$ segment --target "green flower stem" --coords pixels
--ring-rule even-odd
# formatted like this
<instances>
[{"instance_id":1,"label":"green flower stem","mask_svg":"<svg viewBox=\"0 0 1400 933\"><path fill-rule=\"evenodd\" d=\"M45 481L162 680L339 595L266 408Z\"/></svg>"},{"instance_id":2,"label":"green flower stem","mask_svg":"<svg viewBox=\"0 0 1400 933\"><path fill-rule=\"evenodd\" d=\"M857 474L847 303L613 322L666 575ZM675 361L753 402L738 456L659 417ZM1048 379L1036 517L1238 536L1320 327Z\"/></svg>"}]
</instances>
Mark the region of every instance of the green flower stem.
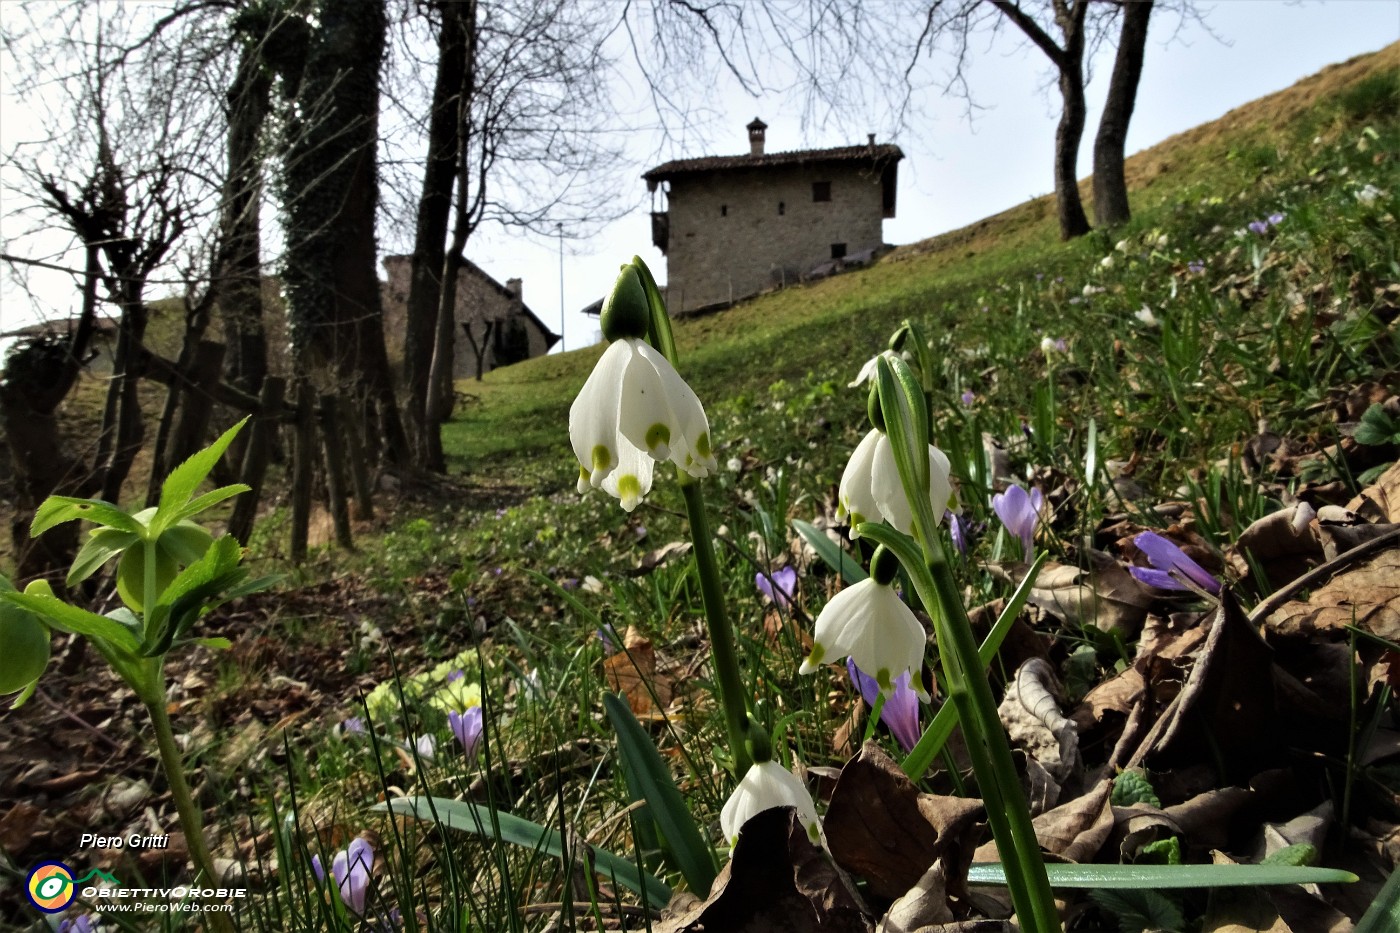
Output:
<instances>
[{"instance_id":1,"label":"green flower stem","mask_svg":"<svg viewBox=\"0 0 1400 933\"><path fill-rule=\"evenodd\" d=\"M167 701L162 680L157 679L157 689L139 691L155 729L157 743L162 764L186 839L191 859L198 873L206 884L217 885L219 879L204 837L201 814L194 801L184 774L182 756L175 742L172 726L166 708ZM205 915L205 919L218 929L231 929L228 919L223 913L212 912Z\"/></svg>"},{"instance_id":2,"label":"green flower stem","mask_svg":"<svg viewBox=\"0 0 1400 933\"><path fill-rule=\"evenodd\" d=\"M698 481L682 473L680 483L685 500L710 639L711 654L735 767L735 777L741 779L753 762L747 744L748 712L737 657L733 632L727 615L720 574L707 519L703 494Z\"/></svg>"},{"instance_id":3,"label":"green flower stem","mask_svg":"<svg viewBox=\"0 0 1400 933\"><path fill-rule=\"evenodd\" d=\"M880 404L902 486L913 513L914 540L886 526L864 523L859 534L890 548L901 560L933 621L949 697L957 711L989 821L1005 867L1007 884L1021 928L1038 933L1058 933L1062 928L1027 806L961 596L936 530L940 520L929 497L929 424L922 392L906 363L881 358L877 364L877 381Z\"/></svg>"}]
</instances>

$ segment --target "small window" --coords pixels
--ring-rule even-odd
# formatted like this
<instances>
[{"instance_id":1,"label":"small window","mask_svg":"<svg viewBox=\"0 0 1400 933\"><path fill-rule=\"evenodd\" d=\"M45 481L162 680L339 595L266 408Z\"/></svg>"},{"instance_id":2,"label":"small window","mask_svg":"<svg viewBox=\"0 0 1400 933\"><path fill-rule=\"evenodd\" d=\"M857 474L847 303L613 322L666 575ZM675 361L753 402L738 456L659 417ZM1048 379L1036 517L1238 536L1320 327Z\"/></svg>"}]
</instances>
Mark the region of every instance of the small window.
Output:
<instances>
[{"instance_id":1,"label":"small window","mask_svg":"<svg viewBox=\"0 0 1400 933\"><path fill-rule=\"evenodd\" d=\"M845 258L847 252L847 247L845 243L833 243L830 247L832 260Z\"/></svg>"},{"instance_id":2,"label":"small window","mask_svg":"<svg viewBox=\"0 0 1400 933\"><path fill-rule=\"evenodd\" d=\"M831 183L828 181L820 181L812 183L813 202L827 202L831 201Z\"/></svg>"},{"instance_id":3,"label":"small window","mask_svg":"<svg viewBox=\"0 0 1400 933\"><path fill-rule=\"evenodd\" d=\"M778 215L785 215L785 202L780 201L778 204Z\"/></svg>"},{"instance_id":4,"label":"small window","mask_svg":"<svg viewBox=\"0 0 1400 933\"><path fill-rule=\"evenodd\" d=\"M727 216L727 205L721 205L720 211L720 215L723 217Z\"/></svg>"}]
</instances>

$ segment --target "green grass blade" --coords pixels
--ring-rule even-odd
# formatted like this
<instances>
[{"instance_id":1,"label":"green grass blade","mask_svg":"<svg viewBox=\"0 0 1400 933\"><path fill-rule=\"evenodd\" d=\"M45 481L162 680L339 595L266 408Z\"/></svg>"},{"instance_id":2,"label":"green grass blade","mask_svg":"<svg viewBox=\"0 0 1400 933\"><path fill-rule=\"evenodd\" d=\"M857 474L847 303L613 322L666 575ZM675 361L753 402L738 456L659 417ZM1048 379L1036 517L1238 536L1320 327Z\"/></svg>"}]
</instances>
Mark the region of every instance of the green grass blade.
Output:
<instances>
[{"instance_id":1,"label":"green grass blade","mask_svg":"<svg viewBox=\"0 0 1400 933\"><path fill-rule=\"evenodd\" d=\"M1337 869L1310 867L1263 865L1192 865L1170 866L1045 864L1052 888L1118 889L1157 889L1206 888L1321 883L1351 883L1359 880L1353 873ZM969 868L968 883L976 885L1004 885L1004 873L1002 863L975 863Z\"/></svg>"},{"instance_id":2,"label":"green grass blade","mask_svg":"<svg viewBox=\"0 0 1400 933\"><path fill-rule=\"evenodd\" d=\"M847 553L820 530L808 522L794 519L791 524L795 531L810 545L820 558L834 570L838 571L847 585L860 582L868 577L856 557Z\"/></svg>"},{"instance_id":3,"label":"green grass blade","mask_svg":"<svg viewBox=\"0 0 1400 933\"><path fill-rule=\"evenodd\" d=\"M426 822L436 822L444 828L468 832L507 842L556 857L563 855L563 842L559 832L510 813L495 811L471 802L443 798L408 797L399 798L377 805L375 809L409 815ZM591 848L595 869L636 893L644 893L654 904L663 904L670 900L671 889L660 879L641 873L633 863L605 850ZM499 837L492 831L493 820L499 827Z\"/></svg>"},{"instance_id":4,"label":"green grass blade","mask_svg":"<svg viewBox=\"0 0 1400 933\"><path fill-rule=\"evenodd\" d=\"M635 780L629 778L628 787L637 786L664 839L663 845L695 894L703 898L708 896L716 871L712 850L705 842L673 781L669 770L649 736L634 717L625 700L611 693L603 695L605 708L618 736L619 752L624 768L629 769Z\"/></svg>"},{"instance_id":5,"label":"green grass blade","mask_svg":"<svg viewBox=\"0 0 1400 933\"><path fill-rule=\"evenodd\" d=\"M1393 872L1388 879L1375 900L1355 927L1354 933L1386 933L1400 929L1400 872Z\"/></svg>"}]
</instances>

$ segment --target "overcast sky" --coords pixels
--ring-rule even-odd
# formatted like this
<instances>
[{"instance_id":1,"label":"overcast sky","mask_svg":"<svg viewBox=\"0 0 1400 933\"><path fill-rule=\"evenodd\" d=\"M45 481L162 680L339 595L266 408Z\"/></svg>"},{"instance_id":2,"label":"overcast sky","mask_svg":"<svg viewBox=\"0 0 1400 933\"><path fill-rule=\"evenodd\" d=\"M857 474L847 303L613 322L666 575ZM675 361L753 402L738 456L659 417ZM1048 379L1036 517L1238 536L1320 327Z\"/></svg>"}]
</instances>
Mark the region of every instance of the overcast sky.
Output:
<instances>
[{"instance_id":1,"label":"overcast sky","mask_svg":"<svg viewBox=\"0 0 1400 933\"><path fill-rule=\"evenodd\" d=\"M620 263L639 253L664 282L666 260L650 244L649 203L641 173L666 158L747 153L745 125L757 115L768 124L767 151L862 144L870 131L903 147L906 157L899 169L897 217L884 223L885 241L902 245L960 227L1052 190L1051 158L1059 101L1040 54L1007 31L995 45L979 44L967 78L979 109L970 122L964 102L929 91L916 101L923 113L917 128L892 138L870 121L857 118L804 129L800 122L801 101L779 96L753 98L730 80L698 95L716 115L703 139L691 135L683 146L667 148L654 133L637 132L627 145L633 189L619 193L622 203L635 203L637 208L590 239L564 242L563 301L567 349L577 349L597 340L596 321L577 312L606 293ZM1155 18L1128 145L1131 153L1220 115L1241 104L1287 86L1328 65L1400 40L1400 0L1221 0L1198 3L1214 36L1194 24L1176 32L1174 17ZM500 281L521 277L527 304L556 332L561 322L560 242L483 228L468 246L468 256ZM1088 175L1092 140L1112 61L1109 47L1094 65L1089 121L1081 157L1081 175ZM69 276L35 277L52 314L76 313L79 295ZM0 332L28 323L36 312L9 287L0 292ZM7 106L0 134L16 132L16 111ZM384 249L402 248L380 232ZM8 200L0 206L7 214L15 206Z\"/></svg>"}]
</instances>

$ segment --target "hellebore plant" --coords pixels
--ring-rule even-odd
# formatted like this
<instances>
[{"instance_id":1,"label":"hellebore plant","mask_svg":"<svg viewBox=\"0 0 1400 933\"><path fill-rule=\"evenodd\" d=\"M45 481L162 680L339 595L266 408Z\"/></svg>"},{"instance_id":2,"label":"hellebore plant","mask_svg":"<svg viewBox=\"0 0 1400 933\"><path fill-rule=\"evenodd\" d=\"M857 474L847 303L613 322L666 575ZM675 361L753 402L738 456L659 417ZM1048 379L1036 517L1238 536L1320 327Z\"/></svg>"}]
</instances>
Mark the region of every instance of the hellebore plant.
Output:
<instances>
[{"instance_id":1,"label":"hellebore plant","mask_svg":"<svg viewBox=\"0 0 1400 933\"><path fill-rule=\"evenodd\" d=\"M164 481L157 507L128 511L105 501L53 496L40 505L30 529L32 537L65 522L82 519L98 525L75 558L65 583L71 588L116 558L116 591L123 605L101 616L59 599L45 580L34 581L21 594L0 577L0 655L23 660L22 668L7 662L4 689L23 679L18 705L32 694L47 661L49 629L84 636L135 693L150 715L161 760L197 872L210 884L219 880L203 836L201 813L193 801L168 713L164 666L167 653L186 644L225 649L227 639L198 637L190 632L201 616L222 603L271 585L272 577L248 581L239 543L229 535L215 539L192 518L248 488L236 483L196 496L198 489L247 419L175 469ZM227 919L211 913L211 922L224 928Z\"/></svg>"}]
</instances>

